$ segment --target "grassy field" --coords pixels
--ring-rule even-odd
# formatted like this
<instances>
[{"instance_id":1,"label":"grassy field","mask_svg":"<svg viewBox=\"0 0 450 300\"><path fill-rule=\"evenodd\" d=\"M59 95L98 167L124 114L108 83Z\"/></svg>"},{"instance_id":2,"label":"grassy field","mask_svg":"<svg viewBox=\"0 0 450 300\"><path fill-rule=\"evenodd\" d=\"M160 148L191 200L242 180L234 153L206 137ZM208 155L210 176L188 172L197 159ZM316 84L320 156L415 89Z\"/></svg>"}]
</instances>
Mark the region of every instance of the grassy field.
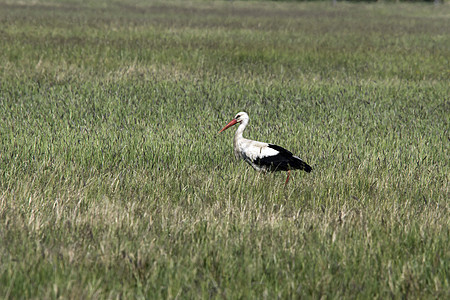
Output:
<instances>
[{"instance_id":1,"label":"grassy field","mask_svg":"<svg viewBox=\"0 0 450 300\"><path fill-rule=\"evenodd\" d=\"M0 298L89 298L228 298L232 299L319 298L450 298L449 202L450 36L450 5L319 3L168 1L16 1L0 0ZM247 111L252 119L244 136L285 146L313 166L313 173L294 172L287 187L283 188L285 173L260 175L243 162L235 160L232 149L233 130L216 134L239 111Z\"/></svg>"}]
</instances>

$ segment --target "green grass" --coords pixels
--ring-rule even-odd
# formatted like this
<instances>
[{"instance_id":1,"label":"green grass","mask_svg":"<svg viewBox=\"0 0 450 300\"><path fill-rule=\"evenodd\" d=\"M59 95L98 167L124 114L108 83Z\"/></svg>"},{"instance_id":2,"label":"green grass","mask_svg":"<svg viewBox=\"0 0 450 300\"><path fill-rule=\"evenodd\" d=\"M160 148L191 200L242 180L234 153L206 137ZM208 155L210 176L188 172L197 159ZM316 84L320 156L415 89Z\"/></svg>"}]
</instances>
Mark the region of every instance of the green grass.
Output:
<instances>
[{"instance_id":1,"label":"green grass","mask_svg":"<svg viewBox=\"0 0 450 300\"><path fill-rule=\"evenodd\" d=\"M121 1L0 1L0 298L256 298L450 298L449 204L450 35L450 5L313 3L186 1L173 2ZM247 111L251 119L246 137L283 145L313 166L313 173L295 172L285 189L283 172L262 176L240 161L235 161L232 149L232 130L216 134L238 111Z\"/></svg>"}]
</instances>

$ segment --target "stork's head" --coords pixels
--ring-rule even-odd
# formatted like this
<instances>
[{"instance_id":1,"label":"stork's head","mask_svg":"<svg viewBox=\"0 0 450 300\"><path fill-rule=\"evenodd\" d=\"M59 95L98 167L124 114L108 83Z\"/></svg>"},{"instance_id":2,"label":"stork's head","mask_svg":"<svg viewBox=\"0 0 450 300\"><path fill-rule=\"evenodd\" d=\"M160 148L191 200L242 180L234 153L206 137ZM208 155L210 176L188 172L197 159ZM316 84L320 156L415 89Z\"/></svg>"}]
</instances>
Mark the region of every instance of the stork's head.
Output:
<instances>
[{"instance_id":1,"label":"stork's head","mask_svg":"<svg viewBox=\"0 0 450 300\"><path fill-rule=\"evenodd\" d=\"M233 120L229 122L226 126L222 128L219 132L220 134L223 130L224 131L230 127L238 123L243 123L247 124L249 120L249 117L247 113L245 112L241 112L237 113Z\"/></svg>"}]
</instances>

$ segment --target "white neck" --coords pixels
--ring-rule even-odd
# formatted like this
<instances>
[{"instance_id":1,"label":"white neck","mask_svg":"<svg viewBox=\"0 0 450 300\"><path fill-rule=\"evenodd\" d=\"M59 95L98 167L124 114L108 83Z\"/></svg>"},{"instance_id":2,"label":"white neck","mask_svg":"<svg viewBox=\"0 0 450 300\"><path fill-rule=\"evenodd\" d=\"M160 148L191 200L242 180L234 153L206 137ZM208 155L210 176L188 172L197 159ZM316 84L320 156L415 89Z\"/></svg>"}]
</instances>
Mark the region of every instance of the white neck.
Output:
<instances>
[{"instance_id":1,"label":"white neck","mask_svg":"<svg viewBox=\"0 0 450 300\"><path fill-rule=\"evenodd\" d=\"M245 129L249 121L244 119L239 126L236 131L235 134L234 140L236 141L243 138L243 132Z\"/></svg>"},{"instance_id":2,"label":"white neck","mask_svg":"<svg viewBox=\"0 0 450 300\"><path fill-rule=\"evenodd\" d=\"M236 158L239 158L241 155L239 149L239 143L243 138L243 132L246 127L248 123L248 120L243 120L240 124L235 133L233 144L234 144L234 149Z\"/></svg>"}]
</instances>

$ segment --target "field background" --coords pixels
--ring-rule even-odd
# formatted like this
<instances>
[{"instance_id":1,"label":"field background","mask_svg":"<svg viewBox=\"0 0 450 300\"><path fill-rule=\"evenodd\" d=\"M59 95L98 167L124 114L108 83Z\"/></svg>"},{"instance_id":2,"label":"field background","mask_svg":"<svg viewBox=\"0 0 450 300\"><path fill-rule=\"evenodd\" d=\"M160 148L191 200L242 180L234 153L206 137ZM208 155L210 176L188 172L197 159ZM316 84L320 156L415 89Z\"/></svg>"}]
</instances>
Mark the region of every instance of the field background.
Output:
<instances>
[{"instance_id":1,"label":"field background","mask_svg":"<svg viewBox=\"0 0 450 300\"><path fill-rule=\"evenodd\" d=\"M396 4L301 3L218 1L24 1L0 1L0 298L126 298L407 298L450 298L449 210L450 5ZM283 188L285 173L262 176L234 157L232 149L233 130L216 134L239 111L248 111L251 120L245 137L283 145L312 165L313 173L294 172L287 188Z\"/></svg>"}]
</instances>

